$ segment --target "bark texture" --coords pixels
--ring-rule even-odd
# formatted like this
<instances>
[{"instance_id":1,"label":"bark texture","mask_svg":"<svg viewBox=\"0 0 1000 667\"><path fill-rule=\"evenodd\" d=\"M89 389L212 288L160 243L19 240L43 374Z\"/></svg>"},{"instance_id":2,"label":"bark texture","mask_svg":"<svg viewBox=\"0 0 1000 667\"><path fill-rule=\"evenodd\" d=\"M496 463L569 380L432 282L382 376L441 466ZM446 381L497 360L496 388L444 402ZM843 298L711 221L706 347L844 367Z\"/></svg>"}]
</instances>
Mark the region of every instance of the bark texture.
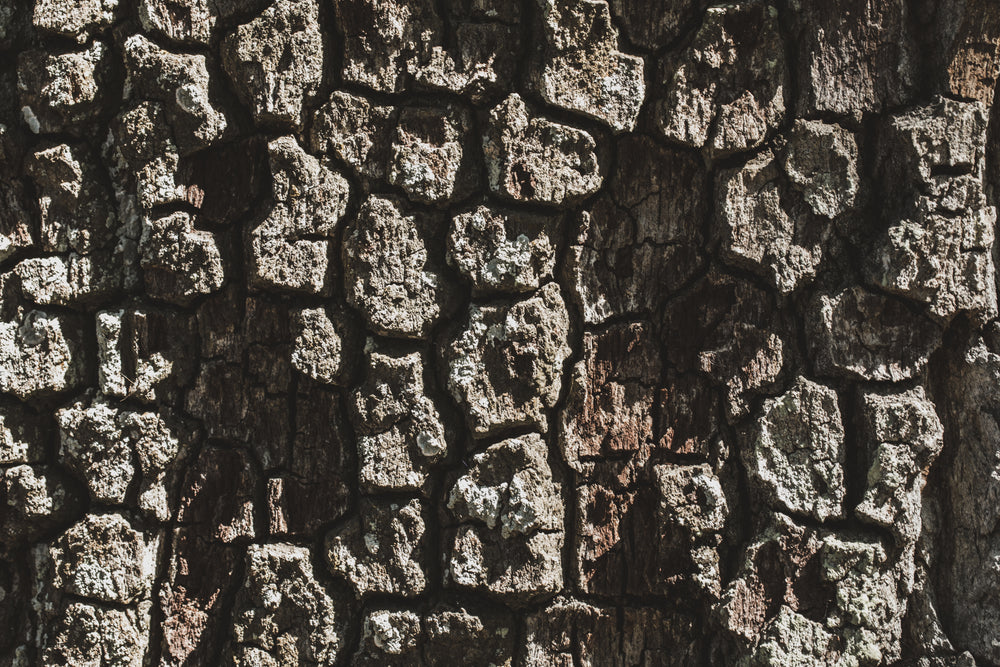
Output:
<instances>
[{"instance_id":1,"label":"bark texture","mask_svg":"<svg viewBox=\"0 0 1000 667\"><path fill-rule=\"evenodd\" d=\"M0 666L376 665L981 667L1000 665L1000 333L995 205L1000 181L1000 7L990 0L257 0L0 0Z\"/></svg>"}]
</instances>

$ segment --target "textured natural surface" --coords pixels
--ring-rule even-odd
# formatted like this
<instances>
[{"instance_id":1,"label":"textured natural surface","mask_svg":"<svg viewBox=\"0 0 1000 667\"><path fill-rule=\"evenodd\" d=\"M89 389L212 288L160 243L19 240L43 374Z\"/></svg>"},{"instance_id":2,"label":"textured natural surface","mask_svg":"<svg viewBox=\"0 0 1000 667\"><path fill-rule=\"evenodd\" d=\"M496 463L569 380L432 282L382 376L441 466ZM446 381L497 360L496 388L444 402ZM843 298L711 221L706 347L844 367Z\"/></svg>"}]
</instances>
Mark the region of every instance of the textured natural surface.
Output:
<instances>
[{"instance_id":1,"label":"textured natural surface","mask_svg":"<svg viewBox=\"0 0 1000 667\"><path fill-rule=\"evenodd\" d=\"M989 0L0 0L0 667L394 666L597 667L1000 667L1000 327L996 230L1000 177L1000 6Z\"/></svg>"}]
</instances>

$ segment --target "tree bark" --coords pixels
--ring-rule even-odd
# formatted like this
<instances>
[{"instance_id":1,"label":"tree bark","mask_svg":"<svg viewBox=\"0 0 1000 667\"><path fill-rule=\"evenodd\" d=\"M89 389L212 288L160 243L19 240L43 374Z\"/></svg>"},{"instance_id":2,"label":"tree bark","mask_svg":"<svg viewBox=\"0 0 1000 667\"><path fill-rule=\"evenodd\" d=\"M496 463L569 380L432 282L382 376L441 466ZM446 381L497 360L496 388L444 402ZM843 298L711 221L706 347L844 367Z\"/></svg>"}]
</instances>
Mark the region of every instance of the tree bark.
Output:
<instances>
[{"instance_id":1,"label":"tree bark","mask_svg":"<svg viewBox=\"0 0 1000 667\"><path fill-rule=\"evenodd\" d=\"M990 0L750 0L721 4L690 0L0 0L0 665L393 665L1000 665L1000 324L995 263L1000 134L995 96L1000 63L1000 7Z\"/></svg>"}]
</instances>

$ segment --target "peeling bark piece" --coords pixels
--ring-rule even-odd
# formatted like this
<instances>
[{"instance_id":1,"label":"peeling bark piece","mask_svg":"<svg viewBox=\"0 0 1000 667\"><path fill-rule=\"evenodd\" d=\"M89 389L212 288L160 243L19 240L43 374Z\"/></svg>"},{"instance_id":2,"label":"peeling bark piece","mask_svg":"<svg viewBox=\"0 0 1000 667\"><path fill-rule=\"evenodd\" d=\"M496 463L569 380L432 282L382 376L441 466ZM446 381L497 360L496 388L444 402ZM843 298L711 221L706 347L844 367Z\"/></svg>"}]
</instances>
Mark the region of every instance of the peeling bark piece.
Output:
<instances>
[{"instance_id":1,"label":"peeling bark piece","mask_svg":"<svg viewBox=\"0 0 1000 667\"><path fill-rule=\"evenodd\" d=\"M713 600L720 596L721 586L720 558L717 549L722 541L722 529L730 511L720 482L708 464L696 465L658 465L653 467L653 476L658 504L655 524L658 528L656 557L652 569L647 565L647 575L644 579L643 593L668 592L672 584L683 583Z\"/></svg>"},{"instance_id":2,"label":"peeling bark piece","mask_svg":"<svg viewBox=\"0 0 1000 667\"><path fill-rule=\"evenodd\" d=\"M447 507L459 522L483 522L491 531L499 527L501 536L506 540L518 535L529 535L536 531L562 531L563 511L559 483L553 480L552 470L547 462L547 446L539 434L530 434L502 441L473 456L470 470L457 480L449 493Z\"/></svg>"},{"instance_id":3,"label":"peeling bark piece","mask_svg":"<svg viewBox=\"0 0 1000 667\"><path fill-rule=\"evenodd\" d=\"M706 0L609 0L612 13L620 22L626 36L635 44L643 50L654 51L671 43L681 35L684 28L697 18L698 13L706 3Z\"/></svg>"},{"instance_id":4,"label":"peeling bark piece","mask_svg":"<svg viewBox=\"0 0 1000 667\"><path fill-rule=\"evenodd\" d=\"M448 262L471 281L474 293L481 294L496 292L524 292L536 289L552 276L555 265L557 218L496 208L481 203L477 208L453 216L448 239Z\"/></svg>"},{"instance_id":5,"label":"peeling bark piece","mask_svg":"<svg viewBox=\"0 0 1000 667\"><path fill-rule=\"evenodd\" d=\"M561 414L560 444L565 459L571 467L578 468L581 461L627 452L636 452L654 444L654 405L661 372L660 354L647 324L634 323L611 326L599 332L585 333L583 339L583 358L574 366L567 400Z\"/></svg>"},{"instance_id":6,"label":"peeling bark piece","mask_svg":"<svg viewBox=\"0 0 1000 667\"><path fill-rule=\"evenodd\" d=\"M347 580L359 597L377 593L392 594L404 597L413 597L420 594L427 585L426 564L428 545L425 530L425 511L419 500L412 500L403 504L391 500L373 499L361 499L359 514L352 518L341 528L327 535L325 542L325 550L329 566L333 572Z\"/></svg>"},{"instance_id":7,"label":"peeling bark piece","mask_svg":"<svg viewBox=\"0 0 1000 667\"><path fill-rule=\"evenodd\" d=\"M781 606L774 618L770 620L764 629L760 641L747 658L745 664L751 667L791 666L801 664L834 665L838 645L837 637L826 629L823 624L810 619L792 610L786 606Z\"/></svg>"},{"instance_id":8,"label":"peeling bark piece","mask_svg":"<svg viewBox=\"0 0 1000 667\"><path fill-rule=\"evenodd\" d=\"M594 139L586 132L548 120L534 114L516 93L490 111L487 130L483 137L483 148L489 187L493 193L509 200L558 206L570 206L598 190L602 181Z\"/></svg>"},{"instance_id":9,"label":"peeling bark piece","mask_svg":"<svg viewBox=\"0 0 1000 667\"><path fill-rule=\"evenodd\" d=\"M620 659L617 612L613 608L593 606L589 603L560 597L543 609L528 616L526 622L526 633L523 658L526 665L571 665L576 663L575 656L581 656L580 663L591 665L604 664L617 665L616 657Z\"/></svg>"},{"instance_id":10,"label":"peeling bark piece","mask_svg":"<svg viewBox=\"0 0 1000 667\"><path fill-rule=\"evenodd\" d=\"M433 466L447 454L448 444L445 430L435 401L428 396L424 378L425 357L421 353L397 354L380 350L370 341L367 347L367 375L364 381L351 395L352 416L358 435L357 439L360 483L364 490L374 493L380 491L419 491L429 496L428 476Z\"/></svg>"},{"instance_id":11,"label":"peeling bark piece","mask_svg":"<svg viewBox=\"0 0 1000 667\"><path fill-rule=\"evenodd\" d=\"M174 399L180 397L194 374L196 361L189 353L195 341L194 323L170 310L147 308L98 312L99 380L101 390L105 395L134 399L147 403L172 403Z\"/></svg>"},{"instance_id":12,"label":"peeling bark piece","mask_svg":"<svg viewBox=\"0 0 1000 667\"><path fill-rule=\"evenodd\" d=\"M345 80L363 85L379 92L401 92L406 86L409 71L417 62L430 60L433 46L442 43L443 25L432 0L395 0L391 2L376 0L345 0L335 4L334 9L339 32L345 34L343 76Z\"/></svg>"},{"instance_id":13,"label":"peeling bark piece","mask_svg":"<svg viewBox=\"0 0 1000 667\"><path fill-rule=\"evenodd\" d=\"M169 126L163 106L157 102L145 101L122 112L112 121L108 140L105 146L110 171L120 190L126 192L134 192L138 203L144 209L151 209L158 205L184 202L186 197L185 188L176 181L179 158L176 145L167 130Z\"/></svg>"},{"instance_id":14,"label":"peeling bark piece","mask_svg":"<svg viewBox=\"0 0 1000 667\"><path fill-rule=\"evenodd\" d=\"M868 291L860 287L852 287L833 294L820 294L813 301L806 318L809 345L817 371L822 374L851 377L871 381L902 381L921 374L931 355L941 342L941 332L933 322L914 313L897 300Z\"/></svg>"},{"instance_id":15,"label":"peeling bark piece","mask_svg":"<svg viewBox=\"0 0 1000 667\"><path fill-rule=\"evenodd\" d=\"M921 498L925 472L943 448L943 428L933 405L927 397L923 388L919 386L914 389L900 393L885 391L863 392L859 398L861 417L861 441L869 463L864 494L860 503L854 510L860 520L890 529L902 544L914 544L921 533Z\"/></svg>"},{"instance_id":16,"label":"peeling bark piece","mask_svg":"<svg viewBox=\"0 0 1000 667\"><path fill-rule=\"evenodd\" d=\"M426 45L410 67L416 87L434 90L446 90L465 97L478 104L511 88L516 66L516 54L520 53L520 36L514 27L497 23L465 22L460 20L455 28L456 44L451 50L435 43L428 52ZM493 10L492 15L487 11L486 18L496 18L497 10Z\"/></svg>"},{"instance_id":17,"label":"peeling bark piece","mask_svg":"<svg viewBox=\"0 0 1000 667\"><path fill-rule=\"evenodd\" d=\"M272 181L273 205L264 218L249 234L252 283L259 287L313 293L329 293L331 286L328 281L328 258L330 242L346 209L350 188L345 178L305 152L292 137L281 137L267 144Z\"/></svg>"},{"instance_id":18,"label":"peeling bark piece","mask_svg":"<svg viewBox=\"0 0 1000 667\"><path fill-rule=\"evenodd\" d=\"M334 664L342 646L341 627L344 623L345 601L336 602L314 576L309 549L288 544L269 544L249 546L245 564L247 575L236 599L232 620L233 626L232 665L287 664Z\"/></svg>"},{"instance_id":19,"label":"peeling bark piece","mask_svg":"<svg viewBox=\"0 0 1000 667\"><path fill-rule=\"evenodd\" d=\"M134 97L162 102L180 153L184 155L206 147L221 138L228 125L225 114L213 105L209 88L210 79L205 56L170 53L141 35L132 35L124 43L124 59L126 71L126 91Z\"/></svg>"},{"instance_id":20,"label":"peeling bark piece","mask_svg":"<svg viewBox=\"0 0 1000 667\"><path fill-rule=\"evenodd\" d=\"M139 242L140 260L146 287L150 295L172 303L187 305L198 296L212 293L221 288L224 280L224 272L221 256L214 233L193 229L193 221L187 213L178 212L162 218L144 220L142 237Z\"/></svg>"},{"instance_id":21,"label":"peeling bark piece","mask_svg":"<svg viewBox=\"0 0 1000 667\"><path fill-rule=\"evenodd\" d=\"M13 272L19 277L23 295L38 305L81 306L105 301L122 287L122 257L118 254L111 255L103 252L96 252L91 255L82 256L72 253L67 256L22 259Z\"/></svg>"},{"instance_id":22,"label":"peeling bark piece","mask_svg":"<svg viewBox=\"0 0 1000 667\"><path fill-rule=\"evenodd\" d=\"M412 107L401 110L392 146L388 174L389 183L401 188L412 201L424 203L440 203L466 196L473 186L475 175L470 167L470 160L464 153L463 145L468 145L471 120L467 112L457 107L435 108Z\"/></svg>"},{"instance_id":23,"label":"peeling bark piece","mask_svg":"<svg viewBox=\"0 0 1000 667\"><path fill-rule=\"evenodd\" d=\"M352 659L351 664L361 667L402 667L424 664L421 650L423 642L423 636L420 617L412 611L399 609L373 609L366 614L363 622L361 641L357 651Z\"/></svg>"},{"instance_id":24,"label":"peeling bark piece","mask_svg":"<svg viewBox=\"0 0 1000 667\"><path fill-rule=\"evenodd\" d=\"M946 322L962 311L969 311L984 322L998 313L992 250L997 214L983 193L984 154L986 141L986 113L980 104L938 100L934 104L891 118L882 134L881 157L884 185L896 194L886 202L885 213L891 224L873 246L868 268L873 283L890 291L927 304L932 315Z\"/></svg>"},{"instance_id":25,"label":"peeling bark piece","mask_svg":"<svg viewBox=\"0 0 1000 667\"><path fill-rule=\"evenodd\" d=\"M833 219L854 206L859 186L857 141L854 134L839 125L807 120L797 120L788 136L788 143L782 157L782 165L793 187L801 193L815 215Z\"/></svg>"},{"instance_id":26,"label":"peeling bark piece","mask_svg":"<svg viewBox=\"0 0 1000 667\"><path fill-rule=\"evenodd\" d=\"M148 312L119 310L98 312L96 318L98 353L98 384L102 394L123 398L131 394L137 394L140 400L151 401L156 399L156 385L173 374L174 358L162 332L158 336L154 325L152 340L145 319ZM178 333L181 344L190 342L190 326L186 333L181 326L174 334ZM125 378L125 364L135 368L136 378ZM155 322L161 323L166 319L175 322L177 318L163 317L164 313L156 313ZM129 330L135 324L139 325L134 332Z\"/></svg>"},{"instance_id":27,"label":"peeling bark piece","mask_svg":"<svg viewBox=\"0 0 1000 667\"><path fill-rule=\"evenodd\" d=\"M453 396L466 409L466 418L475 438L483 437L509 427L533 425L545 430L547 426L546 410L554 406L561 388L563 364L571 353L568 343L569 317L557 283L548 283L530 298L486 306L471 305L460 331L449 341L441 354L448 368L447 385Z\"/></svg>"},{"instance_id":28,"label":"peeling bark piece","mask_svg":"<svg viewBox=\"0 0 1000 667\"><path fill-rule=\"evenodd\" d=\"M784 121L790 80L778 24L778 12L774 5L759 0L736 5L720 5L707 8L702 24L684 51L668 54L660 64L662 84L666 94L655 106L654 117L660 132L669 140L697 148L705 148L711 156L722 156L750 149L760 144Z\"/></svg>"},{"instance_id":29,"label":"peeling bark piece","mask_svg":"<svg viewBox=\"0 0 1000 667\"><path fill-rule=\"evenodd\" d=\"M90 667L119 666L136 667L145 663L148 658L149 645L150 605L146 603L136 610L131 609L123 610L85 602L75 601L66 604L45 627L39 638L41 661L45 664L70 664Z\"/></svg>"},{"instance_id":30,"label":"peeling bark piece","mask_svg":"<svg viewBox=\"0 0 1000 667\"><path fill-rule=\"evenodd\" d=\"M104 91L110 84L109 70L112 56L107 46L102 42L96 41L86 50L55 55L36 50L22 52L18 57L18 89L23 120L34 134L69 132L79 135L86 134L88 124L96 119L105 102Z\"/></svg>"},{"instance_id":31,"label":"peeling bark piece","mask_svg":"<svg viewBox=\"0 0 1000 667\"><path fill-rule=\"evenodd\" d=\"M1000 394L1000 358L979 339L962 349L955 350L941 376L944 381L942 393L938 399L941 406L947 447L954 447L955 457L943 469L942 489L949 519L941 524L940 543L944 576L938 586L945 605L942 610L943 624L950 629L949 636L955 645L989 661L1000 661L1000 647L990 639L1000 634L1000 600L990 592L1000 588L1000 570L994 566L984 567L983 555L1000 553L1000 533L996 530L1000 520L1000 451L996 446L996 435L1000 429L998 406Z\"/></svg>"},{"instance_id":32,"label":"peeling bark piece","mask_svg":"<svg viewBox=\"0 0 1000 667\"><path fill-rule=\"evenodd\" d=\"M505 611L454 604L439 604L424 619L424 632L426 639L424 646L425 663L430 667L444 667L464 662L502 667L509 667L513 665L515 647L514 618Z\"/></svg>"},{"instance_id":33,"label":"peeling bark piece","mask_svg":"<svg viewBox=\"0 0 1000 667\"><path fill-rule=\"evenodd\" d=\"M538 0L543 45L529 75L533 84L544 101L555 106L577 112L605 123L617 132L633 129L645 94L643 59L618 51L618 31L612 22L607 2L603 0Z\"/></svg>"},{"instance_id":34,"label":"peeling bark piece","mask_svg":"<svg viewBox=\"0 0 1000 667\"><path fill-rule=\"evenodd\" d=\"M452 3L440 7L449 13L456 39L446 44L445 26L435 4L428 0L401 0L391 3L382 3L371 0L349 0L334 6L339 29L345 36L343 78L381 92L399 92L412 87L435 90L447 90L478 103L509 88L514 74L519 34L510 23L516 23L518 8L507 3L485 4L473 7Z\"/></svg>"},{"instance_id":35,"label":"peeling bark piece","mask_svg":"<svg viewBox=\"0 0 1000 667\"><path fill-rule=\"evenodd\" d=\"M615 667L646 664L677 667L699 663L703 658L702 647L684 637L690 637L692 624L689 619L648 607L623 607L602 606L566 598L558 598L548 606L528 615L526 623L526 638L521 658L526 665L607 665Z\"/></svg>"},{"instance_id":36,"label":"peeling bark piece","mask_svg":"<svg viewBox=\"0 0 1000 667\"><path fill-rule=\"evenodd\" d=\"M561 483L553 477L544 440L537 433L501 441L473 457L470 469L454 482L447 499L447 506L455 520L462 524L454 531L447 562L446 580L457 587L483 591L517 605L549 597L559 591L563 584L560 556L564 535Z\"/></svg>"},{"instance_id":37,"label":"peeling bark piece","mask_svg":"<svg viewBox=\"0 0 1000 667\"><path fill-rule=\"evenodd\" d=\"M0 516L0 540L3 544L3 550L9 553L40 539L70 522L77 516L84 501L66 483L64 476L56 469L45 466L18 465L0 470L0 502L5 510ZM7 588L0 581L0 590ZM13 627L14 623L8 619L9 627Z\"/></svg>"},{"instance_id":38,"label":"peeling bark piece","mask_svg":"<svg viewBox=\"0 0 1000 667\"><path fill-rule=\"evenodd\" d=\"M85 352L82 348L82 329L67 316L53 315L37 310L30 310L18 321L0 322L0 391L13 394L22 400L69 391L77 387L83 382L85 370Z\"/></svg>"},{"instance_id":39,"label":"peeling bark piece","mask_svg":"<svg viewBox=\"0 0 1000 667\"><path fill-rule=\"evenodd\" d=\"M522 539L506 541L496 532L469 525L463 525L447 532L446 544L451 553L444 578L447 585L493 595L508 604L516 606L526 605L551 597L562 590L563 584L560 557L564 541L563 533L536 532Z\"/></svg>"},{"instance_id":40,"label":"peeling bark piece","mask_svg":"<svg viewBox=\"0 0 1000 667\"><path fill-rule=\"evenodd\" d=\"M704 166L692 156L661 147L648 138L629 135L618 141L618 163L607 190L581 218L579 229L572 239L566 269L573 299L580 305L586 324L597 324L622 315L653 314L665 298L690 279L703 260L701 227L706 214L705 190L707 179Z\"/></svg>"},{"instance_id":41,"label":"peeling bark piece","mask_svg":"<svg viewBox=\"0 0 1000 667\"><path fill-rule=\"evenodd\" d=\"M359 309L370 327L378 333L391 337L426 339L438 318L452 310L455 296L453 288L445 280L433 249L437 244L437 235L442 231L440 221L424 213L408 213L399 199L372 195L362 206L355 221L346 229L343 247L346 298L349 304Z\"/></svg>"},{"instance_id":42,"label":"peeling bark piece","mask_svg":"<svg viewBox=\"0 0 1000 667\"><path fill-rule=\"evenodd\" d=\"M577 490L576 535L572 559L583 591L591 594L616 596L624 593L641 597L686 595L695 606L710 603L720 596L719 548L722 540L721 532L728 513L728 506L719 481L708 465L657 465L645 470L645 461L630 460L589 463L582 468L582 482Z\"/></svg>"},{"instance_id":43,"label":"peeling bark piece","mask_svg":"<svg viewBox=\"0 0 1000 667\"><path fill-rule=\"evenodd\" d=\"M314 0L277 0L258 17L238 28L223 39L221 47L222 62L241 100L251 108L254 120L257 125L302 128L304 107L314 96L323 76L324 37L319 28L318 3Z\"/></svg>"},{"instance_id":44,"label":"peeling bark piece","mask_svg":"<svg viewBox=\"0 0 1000 667\"><path fill-rule=\"evenodd\" d=\"M57 144L44 147L30 155L26 161L25 168L35 186L40 213L40 245L43 250L58 252L74 251L80 254L87 254L106 246L114 240L117 229L117 218L109 193L101 184L100 170L95 159L85 147L73 145Z\"/></svg>"},{"instance_id":45,"label":"peeling bark piece","mask_svg":"<svg viewBox=\"0 0 1000 667\"><path fill-rule=\"evenodd\" d=\"M38 585L43 588L46 595L70 594L96 601L126 605L148 597L153 584L156 560L159 554L160 540L158 536L148 537L137 531L119 514L88 514L50 544L38 544L33 551Z\"/></svg>"},{"instance_id":46,"label":"peeling bark piece","mask_svg":"<svg viewBox=\"0 0 1000 667\"><path fill-rule=\"evenodd\" d=\"M891 553L877 540L841 531L835 533L798 526L782 515L774 515L761 524L757 538L746 550L736 578L727 591L725 603L720 609L722 622L741 642L749 665L791 665L809 662L821 652L824 664L880 664L898 661L901 649L902 621L913 576L913 550Z\"/></svg>"},{"instance_id":47,"label":"peeling bark piece","mask_svg":"<svg viewBox=\"0 0 1000 667\"><path fill-rule=\"evenodd\" d=\"M125 504L126 493L136 473L131 443L124 436L118 422L119 412L101 400L79 401L57 412L56 417L60 431L60 459L87 487L94 502L107 504Z\"/></svg>"},{"instance_id":48,"label":"peeling bark piece","mask_svg":"<svg viewBox=\"0 0 1000 667\"><path fill-rule=\"evenodd\" d=\"M797 48L796 71L800 89L797 111L798 116L812 117L823 114L859 115L905 104L915 95L918 81L917 65L920 59L910 27L909 5L903 0L889 0L875 4L864 0L849 0L836 4L794 1L788 16L793 41Z\"/></svg>"},{"instance_id":49,"label":"peeling bark piece","mask_svg":"<svg viewBox=\"0 0 1000 667\"><path fill-rule=\"evenodd\" d=\"M768 637L808 623L793 623L786 629L787 620L779 618L784 608L814 622L822 622L834 605L835 588L822 578L822 536L817 529L800 526L782 514L773 514L765 518L753 539L741 556L735 578L727 587L717 611L721 624L748 648L767 645ZM793 638L781 635L776 638L786 643ZM790 650L799 645L796 639Z\"/></svg>"},{"instance_id":50,"label":"peeling bark piece","mask_svg":"<svg viewBox=\"0 0 1000 667\"><path fill-rule=\"evenodd\" d=\"M889 291L927 304L929 314L947 323L960 312L972 312L978 319L987 320L997 315L995 272L992 250L997 215L994 207L989 207L963 212L954 217L922 210L892 226L876 246L871 262L871 275L875 284Z\"/></svg>"},{"instance_id":51,"label":"peeling bark piece","mask_svg":"<svg viewBox=\"0 0 1000 667\"><path fill-rule=\"evenodd\" d=\"M141 478L138 492L137 505L144 513L158 521L166 522L175 515L178 497L179 465L193 449L198 437L198 431L190 424L179 418L171 412L165 410L159 413L149 412L125 412L120 415L118 421L124 435L135 453Z\"/></svg>"},{"instance_id":52,"label":"peeling bark piece","mask_svg":"<svg viewBox=\"0 0 1000 667\"><path fill-rule=\"evenodd\" d=\"M821 578L835 589L835 609L831 614L836 635L843 637L847 659L878 661L892 663L899 659L901 652L902 621L907 609L907 596L912 589L913 573L913 556L909 549L897 555L885 547L879 540L865 536L831 534L824 537L821 555Z\"/></svg>"},{"instance_id":53,"label":"peeling bark piece","mask_svg":"<svg viewBox=\"0 0 1000 667\"><path fill-rule=\"evenodd\" d=\"M90 36L106 29L112 24L118 12L119 0L39 0L35 3L32 24L41 31L72 39L81 44L85 43Z\"/></svg>"},{"instance_id":54,"label":"peeling bark piece","mask_svg":"<svg viewBox=\"0 0 1000 667\"><path fill-rule=\"evenodd\" d=\"M156 33L172 41L187 44L209 45L218 16L216 8L211 0L140 0L138 6L138 16L143 28L147 31Z\"/></svg>"},{"instance_id":55,"label":"peeling bark piece","mask_svg":"<svg viewBox=\"0 0 1000 667\"><path fill-rule=\"evenodd\" d=\"M774 386L780 378L785 367L785 345L781 337L776 334L750 326L739 326L736 330L731 343L725 343L719 348L704 351L700 356L700 371L710 374L717 383L723 384L726 391L727 417L731 422L746 415L750 409L749 402L752 396Z\"/></svg>"},{"instance_id":56,"label":"peeling bark piece","mask_svg":"<svg viewBox=\"0 0 1000 667\"><path fill-rule=\"evenodd\" d=\"M892 183L895 197L886 201L887 209L891 203L902 202L913 206L908 200L928 196L940 209L953 211L966 206L982 206L983 202L961 198L963 191L954 192L956 184L965 180L963 176L979 181L983 178L988 119L985 107L975 102L961 102L938 97L931 103L888 118L883 126L879 144L880 156L880 175L887 184Z\"/></svg>"},{"instance_id":57,"label":"peeling bark piece","mask_svg":"<svg viewBox=\"0 0 1000 667\"><path fill-rule=\"evenodd\" d=\"M938 98L931 103L888 118L883 127L883 135L880 139L881 176L888 182L894 182L894 189L904 201L914 195L926 195L938 201L940 207L959 207L963 201L950 192L957 177L967 175L979 180L983 178L984 153L986 149L987 111L981 104Z\"/></svg>"},{"instance_id":58,"label":"peeling bark piece","mask_svg":"<svg viewBox=\"0 0 1000 667\"><path fill-rule=\"evenodd\" d=\"M741 452L752 486L761 499L776 510L811 516L820 522L843 517L845 444L845 436L836 391L800 376L788 391L781 395L764 401L761 415L745 435Z\"/></svg>"},{"instance_id":59,"label":"peeling bark piece","mask_svg":"<svg viewBox=\"0 0 1000 667\"><path fill-rule=\"evenodd\" d=\"M357 353L361 347L360 332L341 308L306 308L294 312L292 326L296 333L292 352L291 363L300 372L321 383L342 386L349 381Z\"/></svg>"},{"instance_id":60,"label":"peeling bark piece","mask_svg":"<svg viewBox=\"0 0 1000 667\"><path fill-rule=\"evenodd\" d=\"M310 134L310 149L314 152L327 153L345 163L361 176L370 180L381 180L386 178L386 167L389 161L391 142L400 113L396 107L377 104L365 97L341 91L334 91L327 102L314 113Z\"/></svg>"},{"instance_id":61,"label":"peeling bark piece","mask_svg":"<svg viewBox=\"0 0 1000 667\"><path fill-rule=\"evenodd\" d=\"M666 360L682 373L697 372L724 389L726 418L732 421L747 415L752 397L775 388L786 367L786 345L782 325L769 296L744 280L737 280L713 269L709 274L693 285L690 291L668 303L663 310L663 338L672 342L666 349Z\"/></svg>"}]
</instances>

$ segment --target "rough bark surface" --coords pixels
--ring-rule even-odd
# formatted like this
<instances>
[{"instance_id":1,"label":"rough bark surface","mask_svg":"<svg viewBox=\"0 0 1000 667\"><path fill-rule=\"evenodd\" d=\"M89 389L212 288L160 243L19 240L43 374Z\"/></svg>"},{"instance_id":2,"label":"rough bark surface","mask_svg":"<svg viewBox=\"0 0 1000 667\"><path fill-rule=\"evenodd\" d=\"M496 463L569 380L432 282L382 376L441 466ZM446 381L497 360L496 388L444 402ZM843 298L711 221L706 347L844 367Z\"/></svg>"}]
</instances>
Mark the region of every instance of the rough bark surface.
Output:
<instances>
[{"instance_id":1,"label":"rough bark surface","mask_svg":"<svg viewBox=\"0 0 1000 667\"><path fill-rule=\"evenodd\" d=\"M1000 344L996 230L1000 175L1000 5L985 0L0 0L0 666L142 667L340 665L995 667L1000 665Z\"/></svg>"}]
</instances>

